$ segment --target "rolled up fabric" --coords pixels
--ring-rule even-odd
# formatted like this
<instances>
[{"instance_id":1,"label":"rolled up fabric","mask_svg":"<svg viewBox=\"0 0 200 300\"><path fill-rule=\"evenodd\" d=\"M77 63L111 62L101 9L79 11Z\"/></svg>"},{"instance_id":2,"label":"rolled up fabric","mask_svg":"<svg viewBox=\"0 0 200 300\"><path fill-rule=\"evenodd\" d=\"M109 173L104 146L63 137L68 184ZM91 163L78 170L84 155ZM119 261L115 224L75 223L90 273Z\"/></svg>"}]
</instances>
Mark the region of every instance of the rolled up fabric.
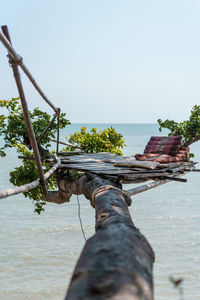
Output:
<instances>
[{"instance_id":1,"label":"rolled up fabric","mask_svg":"<svg viewBox=\"0 0 200 300\"><path fill-rule=\"evenodd\" d=\"M185 147L181 148L175 156L174 156L167 154L152 153L144 154L136 154L135 157L137 160L141 160L146 161L144 160L151 161L161 163L166 163L183 161L188 162L190 158L189 153L189 148L183 148Z\"/></svg>"},{"instance_id":2,"label":"rolled up fabric","mask_svg":"<svg viewBox=\"0 0 200 300\"><path fill-rule=\"evenodd\" d=\"M152 136L146 146L144 152L144 154L154 153L161 154L168 154L174 156L176 155L179 150L182 146L182 138L181 136L163 137L164 136L158 137Z\"/></svg>"}]
</instances>

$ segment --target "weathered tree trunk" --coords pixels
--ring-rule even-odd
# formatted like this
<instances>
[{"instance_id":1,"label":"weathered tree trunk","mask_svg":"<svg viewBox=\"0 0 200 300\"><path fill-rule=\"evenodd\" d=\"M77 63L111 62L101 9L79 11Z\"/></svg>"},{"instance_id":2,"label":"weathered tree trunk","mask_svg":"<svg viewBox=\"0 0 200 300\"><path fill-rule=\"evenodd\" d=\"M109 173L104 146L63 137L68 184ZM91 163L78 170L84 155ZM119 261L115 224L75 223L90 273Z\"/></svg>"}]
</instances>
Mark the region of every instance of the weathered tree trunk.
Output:
<instances>
[{"instance_id":1,"label":"weathered tree trunk","mask_svg":"<svg viewBox=\"0 0 200 300\"><path fill-rule=\"evenodd\" d=\"M83 176L76 181L70 182L63 180L59 183L62 188L62 199L60 203L64 202L65 194L64 190L67 191L66 196L66 201L72 193L79 194L84 194L91 202L92 206L95 206L96 216L96 234L87 241L78 262L73 274L65 300L86 299L92 300L109 299L115 300L122 299L143 299L148 300L153 299L153 292L152 269L154 258L153 250L146 239L134 225L128 210L128 205L130 205L130 198L120 189L121 185L105 179L95 176ZM49 194L49 200L52 201L56 194Z\"/></svg>"}]
</instances>

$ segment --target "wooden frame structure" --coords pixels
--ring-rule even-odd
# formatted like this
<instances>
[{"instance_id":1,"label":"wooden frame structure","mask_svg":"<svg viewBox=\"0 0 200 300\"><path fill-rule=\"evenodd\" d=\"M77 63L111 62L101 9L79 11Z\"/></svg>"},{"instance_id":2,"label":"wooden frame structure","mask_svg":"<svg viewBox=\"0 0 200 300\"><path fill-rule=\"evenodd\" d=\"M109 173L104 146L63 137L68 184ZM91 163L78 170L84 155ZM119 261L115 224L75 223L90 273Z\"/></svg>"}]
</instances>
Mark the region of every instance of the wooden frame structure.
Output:
<instances>
[{"instance_id":1,"label":"wooden frame structure","mask_svg":"<svg viewBox=\"0 0 200 300\"><path fill-rule=\"evenodd\" d=\"M128 210L132 196L172 181L187 182L181 177L190 171L195 171L195 166L192 162L164 164L146 163L136 162L133 157L122 157L107 153L87 154L82 151L62 153L61 158L56 157L44 160L51 166L51 170L45 174L43 173L42 162L38 148L38 144L44 136L53 122L57 117L57 140L51 140L57 144L57 154L61 155L58 151L59 139L59 123L60 109L55 107L42 91L24 64L22 59L13 48L7 26L1 26L0 38L1 41L8 51L8 55L20 96L29 137L34 154L33 158L19 157L25 159L34 159L37 167L39 179L29 184L11 189L0 191L0 198L4 198L41 186L44 200L60 204L69 201L72 194L83 194L95 209L96 213L96 234L87 241L73 273L70 285L65 300L85 299L94 300L101 300L105 299L114 300L124 299L153 300L153 280L152 273L154 258L154 252L146 239L135 226ZM18 66L22 69L44 100L54 111L54 116L37 141L32 127ZM47 191L45 181L55 172L59 191ZM122 189L122 183L141 183L150 180L154 181L126 191ZM69 170L76 170L83 174L79 179L73 180L68 176Z\"/></svg>"}]
</instances>

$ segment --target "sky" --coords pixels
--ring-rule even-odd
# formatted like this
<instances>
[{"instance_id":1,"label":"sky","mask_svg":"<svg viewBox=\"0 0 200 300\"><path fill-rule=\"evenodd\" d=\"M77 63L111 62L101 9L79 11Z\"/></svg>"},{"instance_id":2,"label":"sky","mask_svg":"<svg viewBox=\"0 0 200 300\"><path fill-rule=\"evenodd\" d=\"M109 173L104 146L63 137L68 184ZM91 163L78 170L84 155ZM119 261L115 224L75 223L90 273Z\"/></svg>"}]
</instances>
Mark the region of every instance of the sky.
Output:
<instances>
[{"instance_id":1,"label":"sky","mask_svg":"<svg viewBox=\"0 0 200 300\"><path fill-rule=\"evenodd\" d=\"M200 0L194 0L143 0L139 1L131 0L36 0L32 1L18 0L0 1L0 15L1 25L8 25L14 49L22 56L25 64L49 99L66 114L72 123L156 123L158 118L180 121L187 119L193 106L200 103ZM11 69L8 65L5 47L0 42L0 99L9 99L18 95ZM30 110L36 106L48 112L53 112L44 102L21 71L26 96Z\"/></svg>"}]
</instances>

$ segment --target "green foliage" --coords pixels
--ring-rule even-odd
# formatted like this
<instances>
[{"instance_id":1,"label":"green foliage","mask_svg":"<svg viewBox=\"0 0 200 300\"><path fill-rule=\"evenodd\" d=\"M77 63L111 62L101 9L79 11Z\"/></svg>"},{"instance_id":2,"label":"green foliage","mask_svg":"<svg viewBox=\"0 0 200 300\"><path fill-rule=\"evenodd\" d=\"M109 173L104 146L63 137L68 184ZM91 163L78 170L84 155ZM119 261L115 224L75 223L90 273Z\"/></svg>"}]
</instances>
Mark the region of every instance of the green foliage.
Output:
<instances>
[{"instance_id":1,"label":"green foliage","mask_svg":"<svg viewBox=\"0 0 200 300\"><path fill-rule=\"evenodd\" d=\"M23 156L29 157L33 157L33 154L31 150L30 143L22 109L18 98L13 98L10 100L0 100L0 108L6 112L0 115L0 137L2 137L4 141L3 145L0 149L0 156L4 157L6 154L5 150L9 147L15 147L18 153ZM82 127L80 132L75 133L70 136L69 142L73 144L74 143L80 145L84 151L89 153L102 152L108 152L115 153L122 155L121 149L124 147L125 143L122 135L116 132L114 128L111 127L107 129L97 132L97 129L93 128L88 134L86 128ZM10 174L10 182L15 185L18 186L26 184L38 179L37 169L34 160L23 159L21 166L15 168ZM37 141L51 120L51 116L45 112L40 111L37 107L33 111L29 113ZM34 200L35 210L39 215L44 209L43 207L45 204L39 187L24 193L24 196ZM57 123L55 120L41 141L40 144L47 150L50 146L50 139L55 139L57 128ZM52 175L46 183L48 190L53 190L57 189L57 184L54 176ZM71 123L65 118L65 114L60 114L60 129ZM81 173L74 171L70 171L71 177L75 179L79 177ZM50 169L49 165L43 162L43 169L45 174ZM69 147L65 149L69 150Z\"/></svg>"},{"instance_id":2,"label":"green foliage","mask_svg":"<svg viewBox=\"0 0 200 300\"><path fill-rule=\"evenodd\" d=\"M0 115L0 136L2 136L4 141L4 145L0 149L0 156L4 157L6 156L5 149L9 147L15 147L18 153L23 156L29 157L33 157L33 153L31 151L30 143L27 130L24 119L22 108L19 102L19 98L13 98L10 100L0 100L0 107L6 111L6 115ZM24 159L21 166L15 168L14 171L10 172L10 182L17 186L19 186L31 182L39 178L38 177L37 169L34 160L26 160ZM37 139L38 139L51 120L51 116L45 112L40 111L37 107L32 111L34 112L29 112L34 131ZM39 187L24 193L25 197L29 197L29 198L34 200L35 208L35 212L40 213L44 208L45 203L42 199L42 195ZM43 138L40 143L43 146L47 149L50 147L50 138L54 139L56 134L57 128L57 124L56 120L55 120ZM45 184L47 184L47 188L53 190L57 188L55 177L52 175ZM65 114L61 114L59 124L61 129L71 123L65 118ZM45 174L50 168L47 164L43 163L43 168Z\"/></svg>"},{"instance_id":3,"label":"green foliage","mask_svg":"<svg viewBox=\"0 0 200 300\"><path fill-rule=\"evenodd\" d=\"M195 105L192 109L191 112L191 116L190 114L189 120L184 121L180 123L178 123L173 120L168 120L163 121L159 118L158 123L160 126L159 131L160 129L161 132L162 128L166 128L170 130L169 136L177 135L181 135L185 146L188 146L197 141L200 140L200 106Z\"/></svg>"},{"instance_id":4,"label":"green foliage","mask_svg":"<svg viewBox=\"0 0 200 300\"><path fill-rule=\"evenodd\" d=\"M115 153L119 155L123 155L121 149L125 146L125 142L121 134L117 133L115 129L111 126L111 127L107 129L101 130L98 132L96 128L92 128L88 133L86 127L81 127L81 131L80 132L76 132L73 134L71 134L68 140L71 144L78 144L85 152L89 153L106 152Z\"/></svg>"},{"instance_id":5,"label":"green foliage","mask_svg":"<svg viewBox=\"0 0 200 300\"><path fill-rule=\"evenodd\" d=\"M22 108L19 102L19 98L13 98L10 100L0 100L0 108L6 109L8 115L0 115L0 136L2 136L4 140L4 145L0 149L0 155L5 156L6 154L4 150L8 147L15 147L19 144L25 144L30 150L30 142L29 142L27 129L26 127L23 113ZM33 128L35 133L36 139L38 139L51 120L51 116L45 112L40 111L39 108L34 108L33 112L29 112ZM42 140L40 144L46 148L46 149L50 147L50 139L53 138L54 140L57 129L57 124L55 120ZM62 113L60 117L60 129L65 128L66 125L70 124L69 120L65 119L65 114Z\"/></svg>"},{"instance_id":6,"label":"green foliage","mask_svg":"<svg viewBox=\"0 0 200 300\"><path fill-rule=\"evenodd\" d=\"M20 186L29 183L38 179L38 174L35 162L36 161L32 160L23 159L22 161L22 165L18 167L17 167L12 171L10 173L10 181L13 185L18 186ZM37 187L33 189L23 193L25 197L27 197L34 200L35 210L33 210L39 214L44 210L43 206L47 203L42 199L42 195L40 187ZM33 157L33 155L24 145L20 144L16 146L18 154L19 153L24 156L29 157ZM56 190L57 186L56 180L53 174L46 182L47 188L47 189L52 190ZM43 164L43 170L45 174L50 168L48 164L44 163Z\"/></svg>"}]
</instances>

